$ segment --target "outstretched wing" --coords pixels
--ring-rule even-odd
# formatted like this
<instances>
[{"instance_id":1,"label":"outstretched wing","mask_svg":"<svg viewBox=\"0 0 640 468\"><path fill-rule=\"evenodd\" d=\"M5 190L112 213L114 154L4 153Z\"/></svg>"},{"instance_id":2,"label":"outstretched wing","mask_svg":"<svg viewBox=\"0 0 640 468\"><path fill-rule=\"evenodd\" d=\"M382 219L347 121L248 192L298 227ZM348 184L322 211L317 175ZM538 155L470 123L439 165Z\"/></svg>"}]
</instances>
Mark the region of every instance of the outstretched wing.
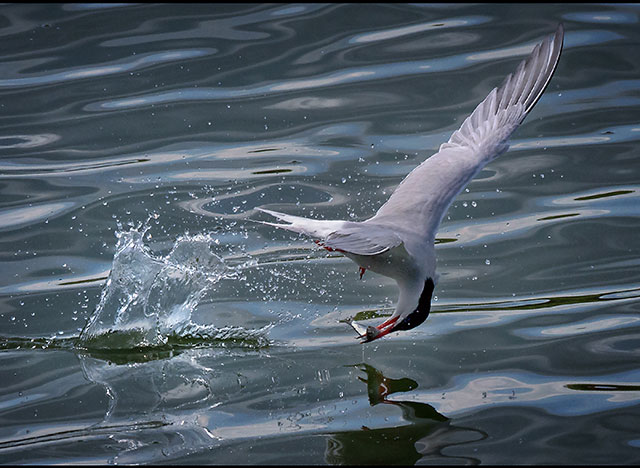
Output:
<instances>
[{"instance_id":1,"label":"outstretched wing","mask_svg":"<svg viewBox=\"0 0 640 468\"><path fill-rule=\"evenodd\" d=\"M401 240L392 229L376 226L369 226L364 223L336 220L316 220L282 213L261 208L256 208L289 224L272 223L259 221L265 224L308 235L317 239L321 245L329 249L361 255L374 255L382 253L401 244Z\"/></svg>"},{"instance_id":2,"label":"outstretched wing","mask_svg":"<svg viewBox=\"0 0 640 468\"><path fill-rule=\"evenodd\" d=\"M367 223L411 230L433 239L443 216L454 198L485 165L508 149L507 140L524 119L543 93L554 72L561 53L563 41L563 28L561 23L555 32L536 45L528 58L521 62L513 74L508 75L500 87L493 89L448 141L440 146L439 151L414 169L399 185L389 199Z\"/></svg>"}]
</instances>

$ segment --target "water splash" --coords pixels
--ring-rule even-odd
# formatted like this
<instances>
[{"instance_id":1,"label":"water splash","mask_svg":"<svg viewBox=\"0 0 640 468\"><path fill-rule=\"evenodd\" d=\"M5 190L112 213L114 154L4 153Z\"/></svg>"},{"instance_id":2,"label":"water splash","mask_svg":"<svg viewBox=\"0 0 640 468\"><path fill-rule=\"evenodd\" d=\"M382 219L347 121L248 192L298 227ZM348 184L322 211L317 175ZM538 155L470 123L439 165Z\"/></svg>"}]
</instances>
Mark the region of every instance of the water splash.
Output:
<instances>
[{"instance_id":1,"label":"water splash","mask_svg":"<svg viewBox=\"0 0 640 468\"><path fill-rule=\"evenodd\" d=\"M228 266L223 259L212 252L210 247L215 241L208 235L202 234L181 236L175 242L170 252L165 256L154 254L144 243L143 239L150 226L145 223L140 226L117 232L118 241L112 267L95 312L80 334L78 344L88 349L126 349L173 346L186 346L214 341L227 341L254 346L263 346L270 342L264 335L274 324L257 329L246 329L242 327L223 327L194 323L192 319L192 313L208 290L216 283L223 279L237 279L243 266Z\"/></svg>"}]
</instances>

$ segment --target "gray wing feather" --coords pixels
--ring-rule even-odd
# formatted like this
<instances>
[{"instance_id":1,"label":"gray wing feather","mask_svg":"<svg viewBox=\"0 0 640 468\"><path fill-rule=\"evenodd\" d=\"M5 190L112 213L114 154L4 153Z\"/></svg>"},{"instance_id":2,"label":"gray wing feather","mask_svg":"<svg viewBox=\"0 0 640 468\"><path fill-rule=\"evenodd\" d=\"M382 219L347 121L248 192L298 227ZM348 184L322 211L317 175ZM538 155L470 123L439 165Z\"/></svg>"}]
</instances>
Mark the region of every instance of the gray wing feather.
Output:
<instances>
[{"instance_id":1,"label":"gray wing feather","mask_svg":"<svg viewBox=\"0 0 640 468\"><path fill-rule=\"evenodd\" d=\"M485 164L508 149L507 140L523 120L541 96L552 77L560 56L563 40L563 28L560 24L555 33L547 37L542 43L535 46L528 58L521 62L514 73L507 76L501 86L493 89L474 111L452 135L448 142L441 145L439 151L414 169L400 184L389 199L372 218L362 223L332 220L314 220L258 208L288 224L264 223L274 226L318 238L325 247L361 255L375 255L400 245L403 241L398 234L412 232L421 238L433 239L442 218L453 199Z\"/></svg>"},{"instance_id":2,"label":"gray wing feather","mask_svg":"<svg viewBox=\"0 0 640 468\"><path fill-rule=\"evenodd\" d=\"M485 165L508 149L507 140L524 119L543 93L553 74L561 54L563 39L563 27L560 23L555 33L550 35L541 43L535 46L528 58L521 62L514 73L508 75L500 86L492 90L447 142L440 146L439 151L413 170L399 185L389 199L368 222L380 225L396 226L433 239L443 216L454 198Z\"/></svg>"}]
</instances>

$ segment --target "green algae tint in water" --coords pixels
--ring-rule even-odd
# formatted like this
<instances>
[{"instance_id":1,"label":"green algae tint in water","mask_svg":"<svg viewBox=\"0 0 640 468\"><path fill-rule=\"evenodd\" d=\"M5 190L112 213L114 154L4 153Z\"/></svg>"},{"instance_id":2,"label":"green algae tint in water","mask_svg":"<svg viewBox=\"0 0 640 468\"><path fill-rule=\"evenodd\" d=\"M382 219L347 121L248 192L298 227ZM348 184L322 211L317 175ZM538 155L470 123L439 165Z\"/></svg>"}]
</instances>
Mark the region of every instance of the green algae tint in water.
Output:
<instances>
[{"instance_id":1,"label":"green algae tint in water","mask_svg":"<svg viewBox=\"0 0 640 468\"><path fill-rule=\"evenodd\" d=\"M422 463L637 464L640 460L640 298L638 149L640 138L637 53L639 8L634 5L55 5L2 5L0 88L0 378L0 459L3 463L404 464ZM257 206L320 219L364 219L374 214L405 175L439 147L479 103L559 21L565 26L565 48L550 86L512 139L510 150L479 173L448 210L437 237L438 282L430 318L418 328L362 346L344 320L354 317L371 325L392 314L397 296L395 282L368 272L361 281L354 263L311 242L254 221L265 220Z\"/></svg>"}]
</instances>

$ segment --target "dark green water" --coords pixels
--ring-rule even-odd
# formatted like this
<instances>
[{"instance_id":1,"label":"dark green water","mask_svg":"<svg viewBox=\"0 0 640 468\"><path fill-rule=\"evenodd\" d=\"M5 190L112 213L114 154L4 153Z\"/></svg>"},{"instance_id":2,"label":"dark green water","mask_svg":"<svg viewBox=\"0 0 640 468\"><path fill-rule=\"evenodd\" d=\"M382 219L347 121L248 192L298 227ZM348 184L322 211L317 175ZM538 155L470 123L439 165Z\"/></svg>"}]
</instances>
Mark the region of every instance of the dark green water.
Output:
<instances>
[{"instance_id":1,"label":"dark green water","mask_svg":"<svg viewBox=\"0 0 640 468\"><path fill-rule=\"evenodd\" d=\"M640 163L640 114L639 7L635 5L96 5L14 5L0 6L0 387L0 463L49 463L358 464L367 463L640 464ZM373 324L392 312L398 292L392 280L368 272L361 281L354 263L305 239L250 220L265 219L256 206L325 219L364 219L374 214L406 174L438 148L494 86L560 21L566 26L564 52L550 86L513 139L510 151L486 167L451 206L438 235L438 282L432 314L421 327L362 346L342 320L353 317Z\"/></svg>"}]
</instances>

